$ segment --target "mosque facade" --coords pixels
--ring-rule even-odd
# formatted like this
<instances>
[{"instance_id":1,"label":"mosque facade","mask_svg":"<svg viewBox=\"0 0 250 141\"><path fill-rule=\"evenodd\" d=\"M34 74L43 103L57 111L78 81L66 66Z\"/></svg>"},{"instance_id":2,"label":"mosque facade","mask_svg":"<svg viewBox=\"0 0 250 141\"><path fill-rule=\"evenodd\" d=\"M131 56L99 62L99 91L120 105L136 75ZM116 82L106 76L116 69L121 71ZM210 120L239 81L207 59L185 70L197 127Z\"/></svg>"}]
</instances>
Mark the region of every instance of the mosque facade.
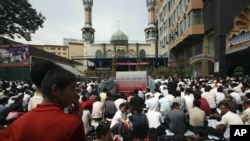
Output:
<instances>
[{"instance_id":1,"label":"mosque facade","mask_svg":"<svg viewBox=\"0 0 250 141\"><path fill-rule=\"evenodd\" d=\"M84 53L82 57L78 56L72 58L74 61L79 59L84 60L88 70L95 70L97 76L107 76L114 75L116 71L140 71L162 67L167 67L167 53L162 51L158 49L157 42L157 30L154 9L155 11L155 2L147 1L148 15L148 26L144 29L146 39L144 43L138 42L130 42L128 36L122 30L118 28L116 32L111 35L109 43L104 42L102 43L95 43L95 30L92 24L92 14L93 0L83 0L85 19L84 27L82 29L82 35L84 47Z\"/></svg>"}]
</instances>

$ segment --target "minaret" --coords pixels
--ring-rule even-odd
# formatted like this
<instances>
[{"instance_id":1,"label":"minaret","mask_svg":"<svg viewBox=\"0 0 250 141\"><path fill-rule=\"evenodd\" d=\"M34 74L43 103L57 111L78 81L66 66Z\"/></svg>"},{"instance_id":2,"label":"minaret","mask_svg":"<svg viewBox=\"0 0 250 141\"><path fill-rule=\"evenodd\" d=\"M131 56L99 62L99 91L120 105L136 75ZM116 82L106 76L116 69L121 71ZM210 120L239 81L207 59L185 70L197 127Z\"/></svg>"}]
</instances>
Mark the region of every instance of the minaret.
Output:
<instances>
[{"instance_id":1,"label":"minaret","mask_svg":"<svg viewBox=\"0 0 250 141\"><path fill-rule=\"evenodd\" d=\"M143 31L145 31L146 39L147 43L149 41L156 41L157 33L157 28L155 24L156 24L155 15L155 10L156 0L146 0L146 4L148 9L148 27Z\"/></svg>"},{"instance_id":2,"label":"minaret","mask_svg":"<svg viewBox=\"0 0 250 141\"><path fill-rule=\"evenodd\" d=\"M92 12L93 0L83 0L84 9L85 19L84 27L80 30L82 30L82 37L85 42L93 43L94 41L94 33L95 31L93 27L92 26Z\"/></svg>"}]
</instances>

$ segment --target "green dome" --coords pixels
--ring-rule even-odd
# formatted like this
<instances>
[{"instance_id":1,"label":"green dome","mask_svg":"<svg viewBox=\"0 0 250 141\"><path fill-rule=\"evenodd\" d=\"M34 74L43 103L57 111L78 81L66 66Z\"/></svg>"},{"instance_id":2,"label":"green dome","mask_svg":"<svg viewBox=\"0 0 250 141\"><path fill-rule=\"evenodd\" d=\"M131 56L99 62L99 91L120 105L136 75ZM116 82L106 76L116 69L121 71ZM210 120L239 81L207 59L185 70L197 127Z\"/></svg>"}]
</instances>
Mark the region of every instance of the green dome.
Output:
<instances>
[{"instance_id":1,"label":"green dome","mask_svg":"<svg viewBox=\"0 0 250 141\"><path fill-rule=\"evenodd\" d=\"M110 43L122 43L123 44L128 43L128 39L127 35L122 32L122 31L118 29L115 33L113 33L112 37L111 35Z\"/></svg>"}]
</instances>

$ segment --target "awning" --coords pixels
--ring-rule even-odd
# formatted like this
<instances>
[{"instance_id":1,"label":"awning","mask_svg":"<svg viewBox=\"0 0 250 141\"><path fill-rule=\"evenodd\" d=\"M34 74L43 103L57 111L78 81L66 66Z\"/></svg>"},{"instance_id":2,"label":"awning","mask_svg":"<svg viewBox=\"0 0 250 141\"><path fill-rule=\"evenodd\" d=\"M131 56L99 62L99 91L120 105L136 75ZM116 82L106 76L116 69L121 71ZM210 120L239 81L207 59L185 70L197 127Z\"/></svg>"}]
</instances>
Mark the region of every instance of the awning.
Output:
<instances>
[{"instance_id":1,"label":"awning","mask_svg":"<svg viewBox=\"0 0 250 141\"><path fill-rule=\"evenodd\" d=\"M72 66L60 63L53 62L56 64L62 67L71 72L77 76L84 76L84 74L83 74L73 67Z\"/></svg>"},{"instance_id":2,"label":"awning","mask_svg":"<svg viewBox=\"0 0 250 141\"><path fill-rule=\"evenodd\" d=\"M230 49L226 50L226 55L232 54L235 53L240 53L241 51L244 55L244 53L248 53L247 52L244 51L247 49L250 47L250 45L244 45L246 46L237 47ZM242 52L242 51L243 51L245 52Z\"/></svg>"}]
</instances>

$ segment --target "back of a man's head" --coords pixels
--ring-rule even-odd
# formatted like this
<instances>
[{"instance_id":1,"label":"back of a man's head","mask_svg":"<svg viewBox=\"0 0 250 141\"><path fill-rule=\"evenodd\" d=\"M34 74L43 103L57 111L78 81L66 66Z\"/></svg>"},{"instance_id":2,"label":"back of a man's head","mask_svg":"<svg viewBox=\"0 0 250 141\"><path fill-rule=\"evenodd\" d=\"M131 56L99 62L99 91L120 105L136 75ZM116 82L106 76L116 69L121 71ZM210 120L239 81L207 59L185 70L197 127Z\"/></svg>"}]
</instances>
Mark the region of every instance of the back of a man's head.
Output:
<instances>
[{"instance_id":1,"label":"back of a man's head","mask_svg":"<svg viewBox=\"0 0 250 141\"><path fill-rule=\"evenodd\" d=\"M158 136L157 129L155 128L149 128L147 134L149 141L157 141L158 140Z\"/></svg>"},{"instance_id":2,"label":"back of a man's head","mask_svg":"<svg viewBox=\"0 0 250 141\"><path fill-rule=\"evenodd\" d=\"M65 69L59 66L48 71L44 77L41 84L41 88L43 95L44 96L48 96L48 98L51 94L51 89L52 85L56 85L59 89L63 91L66 87L70 85L72 82L77 81L76 76L72 73Z\"/></svg>"},{"instance_id":3,"label":"back of a man's head","mask_svg":"<svg viewBox=\"0 0 250 141\"><path fill-rule=\"evenodd\" d=\"M57 65L49 61L43 61L45 62L40 62L35 64L31 66L30 76L31 80L36 86L36 87L40 88L41 87L41 83L43 78L47 72L53 68L55 68Z\"/></svg>"}]
</instances>

